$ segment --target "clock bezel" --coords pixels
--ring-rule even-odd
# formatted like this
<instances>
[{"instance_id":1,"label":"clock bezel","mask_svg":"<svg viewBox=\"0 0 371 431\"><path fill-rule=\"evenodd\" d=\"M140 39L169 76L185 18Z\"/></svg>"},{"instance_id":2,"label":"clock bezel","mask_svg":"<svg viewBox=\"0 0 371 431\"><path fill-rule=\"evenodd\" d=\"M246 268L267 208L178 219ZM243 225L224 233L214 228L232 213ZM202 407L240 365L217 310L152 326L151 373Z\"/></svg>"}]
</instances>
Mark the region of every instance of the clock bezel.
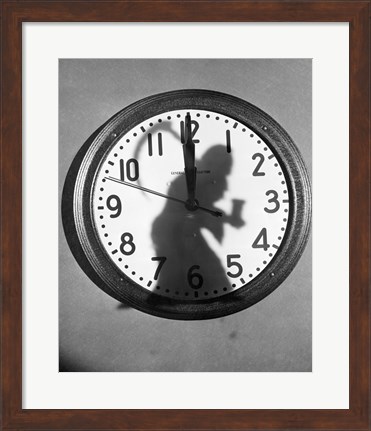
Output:
<instances>
[{"instance_id":1,"label":"clock bezel","mask_svg":"<svg viewBox=\"0 0 371 431\"><path fill-rule=\"evenodd\" d=\"M311 220L311 190L309 178L302 156L288 133L269 115L252 104L234 96L214 91L193 89L195 90L180 90L157 94L138 101L118 112L97 130L85 143L76 156L67 175L62 196L62 219L67 241L79 265L92 281L104 291L116 299L141 311L161 317L182 320L197 320L215 318L238 312L255 304L270 294L284 281L294 268L303 252L309 236ZM217 298L198 300L175 299L161 296L142 287L125 275L109 257L98 238L93 219L92 199L95 179L101 163L105 156L120 137L146 119L165 112L170 112L179 109L200 109L225 115L247 126L267 144L280 163L286 180L290 202L290 210L285 235L280 246L275 255L260 274L240 288Z\"/></svg>"}]
</instances>

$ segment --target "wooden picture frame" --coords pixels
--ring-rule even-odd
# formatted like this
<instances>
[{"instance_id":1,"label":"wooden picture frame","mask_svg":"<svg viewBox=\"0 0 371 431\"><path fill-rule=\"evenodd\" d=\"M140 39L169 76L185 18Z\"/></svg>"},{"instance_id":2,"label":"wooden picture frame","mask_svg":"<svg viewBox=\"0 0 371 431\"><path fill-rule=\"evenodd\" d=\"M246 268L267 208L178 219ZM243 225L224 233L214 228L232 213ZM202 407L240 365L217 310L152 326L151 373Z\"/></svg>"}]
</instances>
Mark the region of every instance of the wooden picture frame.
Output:
<instances>
[{"instance_id":1,"label":"wooden picture frame","mask_svg":"<svg viewBox=\"0 0 371 431\"><path fill-rule=\"evenodd\" d=\"M105 429L125 430L216 429L308 429L370 430L370 321L369 298L370 264L370 196L369 192L370 178L370 106L370 69L370 1L347 0L343 1L237 1L231 0L186 2L157 0L147 1L57 1L3 0L1 7L2 20L1 107L1 151L2 156L1 179L1 284L2 290L1 347L2 430L78 429L82 430ZM39 22L348 22L350 26L350 145L349 149L350 163L349 203L350 213L349 249L350 261L350 306L349 409L254 410L35 410L22 408L22 22Z\"/></svg>"}]
</instances>

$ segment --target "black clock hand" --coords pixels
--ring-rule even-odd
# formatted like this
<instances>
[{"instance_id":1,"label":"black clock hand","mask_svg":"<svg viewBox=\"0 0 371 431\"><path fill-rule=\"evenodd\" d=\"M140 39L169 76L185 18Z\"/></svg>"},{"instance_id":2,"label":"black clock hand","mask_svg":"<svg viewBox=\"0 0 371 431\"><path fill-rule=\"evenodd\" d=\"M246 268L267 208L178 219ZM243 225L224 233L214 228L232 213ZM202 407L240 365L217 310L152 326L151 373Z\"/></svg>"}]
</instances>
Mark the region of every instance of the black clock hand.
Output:
<instances>
[{"instance_id":1,"label":"black clock hand","mask_svg":"<svg viewBox=\"0 0 371 431\"><path fill-rule=\"evenodd\" d=\"M197 202L195 198L196 180L196 175L197 169L195 166L195 145L192 139L192 128L190 112L186 114L185 121L185 142L183 146L184 163L185 167L184 169L185 173L187 189L188 197L186 205L188 209L193 210L197 209Z\"/></svg>"},{"instance_id":2,"label":"black clock hand","mask_svg":"<svg viewBox=\"0 0 371 431\"><path fill-rule=\"evenodd\" d=\"M124 181L111 177L104 177L108 180L121 184L134 188L138 189L145 192L149 193L171 200L184 204L188 203L185 201L159 192L141 186ZM209 213L214 216L219 217L223 216L222 212L213 210L197 205L195 209L198 209Z\"/></svg>"}]
</instances>

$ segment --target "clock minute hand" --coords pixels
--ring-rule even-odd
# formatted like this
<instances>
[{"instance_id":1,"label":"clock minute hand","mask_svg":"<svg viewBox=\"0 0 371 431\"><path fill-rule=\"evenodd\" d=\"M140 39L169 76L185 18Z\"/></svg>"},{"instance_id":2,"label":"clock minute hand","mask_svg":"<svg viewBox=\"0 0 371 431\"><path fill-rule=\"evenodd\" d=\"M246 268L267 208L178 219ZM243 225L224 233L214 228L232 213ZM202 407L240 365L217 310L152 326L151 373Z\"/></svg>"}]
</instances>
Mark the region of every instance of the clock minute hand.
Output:
<instances>
[{"instance_id":1,"label":"clock minute hand","mask_svg":"<svg viewBox=\"0 0 371 431\"><path fill-rule=\"evenodd\" d=\"M138 189L145 192L153 194L166 199L181 203L181 204L185 205L187 202L183 200L164 194L141 186L124 181L118 179L113 177L104 177L108 180L121 184L134 188ZM213 210L197 205L196 209L198 209L209 213L214 216L219 217L223 216L222 212Z\"/></svg>"},{"instance_id":2,"label":"clock minute hand","mask_svg":"<svg viewBox=\"0 0 371 431\"><path fill-rule=\"evenodd\" d=\"M188 112L185 118L185 143L183 144L184 168L186 180L188 199L186 203L187 208L191 210L197 209L197 202L195 198L196 182L196 175L197 169L195 166L195 145L192 139L192 123L190 113Z\"/></svg>"}]
</instances>

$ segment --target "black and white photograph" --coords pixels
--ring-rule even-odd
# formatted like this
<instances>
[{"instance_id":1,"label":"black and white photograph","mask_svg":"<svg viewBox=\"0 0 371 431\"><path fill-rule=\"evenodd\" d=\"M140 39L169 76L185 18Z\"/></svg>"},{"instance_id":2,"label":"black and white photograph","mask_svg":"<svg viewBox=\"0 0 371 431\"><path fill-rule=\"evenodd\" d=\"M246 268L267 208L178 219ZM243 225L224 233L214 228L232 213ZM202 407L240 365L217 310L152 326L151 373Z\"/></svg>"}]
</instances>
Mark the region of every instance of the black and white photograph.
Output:
<instances>
[{"instance_id":1,"label":"black and white photograph","mask_svg":"<svg viewBox=\"0 0 371 431\"><path fill-rule=\"evenodd\" d=\"M312 372L312 260L311 249L312 95L312 59L80 59L59 59L59 372Z\"/></svg>"}]
</instances>

